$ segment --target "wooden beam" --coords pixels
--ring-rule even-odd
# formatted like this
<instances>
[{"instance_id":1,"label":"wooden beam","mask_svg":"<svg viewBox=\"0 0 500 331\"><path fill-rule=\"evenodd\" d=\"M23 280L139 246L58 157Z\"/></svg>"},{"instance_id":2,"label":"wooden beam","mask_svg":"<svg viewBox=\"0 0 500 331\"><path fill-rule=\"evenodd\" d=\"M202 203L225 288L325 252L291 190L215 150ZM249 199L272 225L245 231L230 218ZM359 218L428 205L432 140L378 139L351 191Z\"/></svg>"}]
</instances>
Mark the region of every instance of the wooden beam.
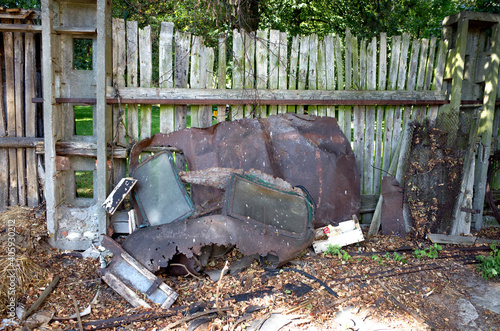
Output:
<instances>
[{"instance_id":1,"label":"wooden beam","mask_svg":"<svg viewBox=\"0 0 500 331\"><path fill-rule=\"evenodd\" d=\"M340 91L312 90L274 90L240 89L198 89L176 88L129 88L123 87L116 90L112 87L108 87L107 93L108 103L148 104L190 104L194 105L211 104L226 104L239 105L252 103L265 104L327 105L414 105L445 104L449 103L443 91L381 91L375 90L353 91L348 90Z\"/></svg>"},{"instance_id":2,"label":"wooden beam","mask_svg":"<svg viewBox=\"0 0 500 331\"><path fill-rule=\"evenodd\" d=\"M26 24L14 24L0 23L0 32L32 32L41 33L42 29L42 25Z\"/></svg>"}]
</instances>

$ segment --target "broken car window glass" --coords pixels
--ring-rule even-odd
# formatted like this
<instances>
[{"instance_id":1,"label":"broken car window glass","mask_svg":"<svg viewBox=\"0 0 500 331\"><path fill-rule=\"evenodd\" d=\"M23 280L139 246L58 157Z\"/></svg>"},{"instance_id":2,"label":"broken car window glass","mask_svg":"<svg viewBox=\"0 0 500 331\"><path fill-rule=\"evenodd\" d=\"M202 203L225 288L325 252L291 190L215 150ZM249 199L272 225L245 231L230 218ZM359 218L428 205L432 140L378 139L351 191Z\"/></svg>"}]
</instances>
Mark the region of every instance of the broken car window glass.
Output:
<instances>
[{"instance_id":1,"label":"broken car window glass","mask_svg":"<svg viewBox=\"0 0 500 331\"><path fill-rule=\"evenodd\" d=\"M243 221L252 221L275 228L284 235L300 236L304 234L307 228L309 222L312 222L312 205L306 198L292 191L285 191L277 189L270 184L247 175L243 175L233 174L231 180L227 193L226 208L228 215Z\"/></svg>"},{"instance_id":2,"label":"broken car window glass","mask_svg":"<svg viewBox=\"0 0 500 331\"><path fill-rule=\"evenodd\" d=\"M137 203L142 220L151 226L169 223L184 219L192 215L195 210L194 206L180 179L176 170L171 152L165 151L156 154L140 164L134 171L132 175L137 181L134 190L133 196Z\"/></svg>"}]
</instances>

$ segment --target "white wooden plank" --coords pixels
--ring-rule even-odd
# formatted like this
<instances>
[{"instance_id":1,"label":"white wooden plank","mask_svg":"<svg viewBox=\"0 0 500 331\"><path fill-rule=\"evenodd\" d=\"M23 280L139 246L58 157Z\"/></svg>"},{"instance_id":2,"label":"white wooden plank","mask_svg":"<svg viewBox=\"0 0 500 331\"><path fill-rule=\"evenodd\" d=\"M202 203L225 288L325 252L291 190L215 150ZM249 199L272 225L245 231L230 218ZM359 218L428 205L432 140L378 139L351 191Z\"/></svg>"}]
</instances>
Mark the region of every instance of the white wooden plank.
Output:
<instances>
[{"instance_id":1,"label":"white wooden plank","mask_svg":"<svg viewBox=\"0 0 500 331\"><path fill-rule=\"evenodd\" d=\"M277 30L270 30L269 39L269 89L278 89L279 85L279 54L280 32ZM274 105L269 107L269 115L276 115L278 112L278 107Z\"/></svg>"},{"instance_id":2,"label":"white wooden plank","mask_svg":"<svg viewBox=\"0 0 500 331\"><path fill-rule=\"evenodd\" d=\"M317 70L317 88L320 90L326 90L327 81L326 72L326 46L324 38L323 40L319 41L318 45ZM317 111L317 116L327 116L327 111L326 106L318 106Z\"/></svg>"},{"instance_id":3,"label":"white wooden plank","mask_svg":"<svg viewBox=\"0 0 500 331\"><path fill-rule=\"evenodd\" d=\"M383 167L384 172L389 170L391 156L392 156L397 144L393 139L394 131L394 122L395 106L390 106L386 108L384 140ZM399 60L401 48L401 36L392 36L391 59L388 79L387 86L387 90L395 90L397 85L397 79L399 68Z\"/></svg>"},{"instance_id":4,"label":"white wooden plank","mask_svg":"<svg viewBox=\"0 0 500 331\"><path fill-rule=\"evenodd\" d=\"M256 39L254 31L250 33L244 32L244 57L245 67L244 88L250 90L255 89L255 76L256 72L255 63L255 57ZM252 118L255 112L254 105L246 105L244 108L244 114L245 118Z\"/></svg>"},{"instance_id":5,"label":"white wooden plank","mask_svg":"<svg viewBox=\"0 0 500 331\"><path fill-rule=\"evenodd\" d=\"M202 88L201 66L202 46L202 38L199 36L193 36L192 41L191 53L190 58L190 81L190 88L198 89ZM201 126L199 121L200 111L200 106L196 105L192 105L190 109L191 111L191 127L195 127L200 128Z\"/></svg>"},{"instance_id":6,"label":"white wooden plank","mask_svg":"<svg viewBox=\"0 0 500 331\"><path fill-rule=\"evenodd\" d=\"M307 75L309 56L309 36L302 35L300 38L299 64L298 70L297 81L297 86L298 90L304 90L306 87L307 79ZM304 114L304 106L297 106L297 110L296 110L298 114Z\"/></svg>"},{"instance_id":7,"label":"white wooden plank","mask_svg":"<svg viewBox=\"0 0 500 331\"><path fill-rule=\"evenodd\" d=\"M175 36L175 51L174 82L174 86L178 88L186 88L188 83L189 58L191 43L191 34L176 31ZM187 124L187 105L182 105L180 106L176 106L175 113L175 131L177 131L186 128ZM180 166L184 172L185 167Z\"/></svg>"},{"instance_id":8,"label":"white wooden plank","mask_svg":"<svg viewBox=\"0 0 500 331\"><path fill-rule=\"evenodd\" d=\"M351 90L272 90L268 89L253 91L257 92L261 101L270 104L277 104L285 102L291 104L312 104L316 105L335 104L362 104L367 105L390 104L415 104L431 102L446 103L446 91L385 91L373 90L369 91ZM242 102L252 103L255 99L255 94L246 93L246 89L198 89L174 88L170 89L154 88L127 88L120 89L122 100L129 102L158 104L163 102L177 104L187 103L192 104L211 104L223 101L233 105ZM107 87L107 96L111 98L117 93L113 87Z\"/></svg>"},{"instance_id":9,"label":"white wooden plank","mask_svg":"<svg viewBox=\"0 0 500 331\"><path fill-rule=\"evenodd\" d=\"M235 29L233 32L233 54L232 89L240 89L244 87L244 36ZM243 113L243 107L239 105L234 105L236 106L232 106L230 119L235 120L242 119L244 114Z\"/></svg>"},{"instance_id":10,"label":"white wooden plank","mask_svg":"<svg viewBox=\"0 0 500 331\"><path fill-rule=\"evenodd\" d=\"M290 72L288 86L288 90L297 90L298 74L298 65L300 46L300 40L299 36L292 36L292 43L290 51ZM289 105L286 112L296 113L296 105Z\"/></svg>"},{"instance_id":11,"label":"white wooden plank","mask_svg":"<svg viewBox=\"0 0 500 331\"><path fill-rule=\"evenodd\" d=\"M436 65L434 69L434 75L433 82L431 86L431 90L441 90L443 87L443 80L444 70L446 62L446 57L448 45L447 41L440 41L439 44L436 56ZM430 125L434 125L437 118L438 110L438 106L430 106L428 116Z\"/></svg>"},{"instance_id":12,"label":"white wooden plank","mask_svg":"<svg viewBox=\"0 0 500 331\"><path fill-rule=\"evenodd\" d=\"M383 166L382 161L382 154L384 150L383 129L384 116L385 110L383 106L377 106L376 142L375 147L374 190L374 194L379 194L381 185L381 170ZM387 83L387 40L386 33L381 33L380 36L379 57L378 70L378 90L385 90Z\"/></svg>"},{"instance_id":13,"label":"white wooden plank","mask_svg":"<svg viewBox=\"0 0 500 331\"><path fill-rule=\"evenodd\" d=\"M269 31L265 30L258 30L256 36L256 63L257 61L256 70L256 85L257 89L268 89L268 60L269 52L268 48L269 44L268 35ZM256 111L256 118L263 118L267 117L267 106L259 106Z\"/></svg>"},{"instance_id":14,"label":"white wooden plank","mask_svg":"<svg viewBox=\"0 0 500 331\"><path fill-rule=\"evenodd\" d=\"M119 87L125 87L126 54L125 27L125 23L123 19L113 18L112 20L113 64L113 83ZM116 105L112 107L113 109L113 135L116 136L116 141L122 145L126 143L125 128L125 111L123 110L121 105Z\"/></svg>"},{"instance_id":15,"label":"white wooden plank","mask_svg":"<svg viewBox=\"0 0 500 331\"><path fill-rule=\"evenodd\" d=\"M201 75L201 80L202 88L209 89L213 89L214 85L214 52L213 48L203 46L202 48ZM202 105L200 108L199 119L199 123L202 128L208 127L212 125L212 105Z\"/></svg>"},{"instance_id":16,"label":"white wooden plank","mask_svg":"<svg viewBox=\"0 0 500 331\"><path fill-rule=\"evenodd\" d=\"M126 35L127 41L127 87L138 87L138 25L136 21L126 21L126 27L127 31ZM139 133L138 128L139 123L138 114L138 105L127 105L127 134L129 138L129 143L139 140Z\"/></svg>"},{"instance_id":17,"label":"white wooden plank","mask_svg":"<svg viewBox=\"0 0 500 331\"><path fill-rule=\"evenodd\" d=\"M152 81L152 49L151 26L147 26L142 29L139 29L139 50L140 72L140 87L151 87ZM151 136L152 114L152 106L144 104L140 106L140 140Z\"/></svg>"},{"instance_id":18,"label":"white wooden plank","mask_svg":"<svg viewBox=\"0 0 500 331\"><path fill-rule=\"evenodd\" d=\"M337 82L336 86L339 91L344 90L344 65L342 53L341 48L342 48L340 36L336 36L334 42L335 62ZM345 133L347 138L351 143L351 136L346 133L345 128L345 106L338 106L338 121L340 129Z\"/></svg>"},{"instance_id":19,"label":"white wooden plank","mask_svg":"<svg viewBox=\"0 0 500 331\"><path fill-rule=\"evenodd\" d=\"M226 42L227 41L226 34L222 33L219 37L218 42L218 70L217 87L220 89L226 89L226 77L227 71L226 67L227 63L226 56L227 49ZM224 122L226 119L226 105L217 105L217 122Z\"/></svg>"},{"instance_id":20,"label":"white wooden plank","mask_svg":"<svg viewBox=\"0 0 500 331\"><path fill-rule=\"evenodd\" d=\"M338 226L335 227L331 226L325 227L329 233L327 234L328 238L325 240L317 240L313 242L313 247L316 254L321 253L326 251L330 245L334 246L337 245L341 247L349 245L355 243L363 241L364 239L363 233L359 224L359 222L356 218L356 220L351 220L340 222ZM323 228L317 230L317 236L323 232Z\"/></svg>"},{"instance_id":21,"label":"white wooden plank","mask_svg":"<svg viewBox=\"0 0 500 331\"><path fill-rule=\"evenodd\" d=\"M374 171L374 150L375 128L376 124L375 119L375 106L367 106L366 109L365 119L366 123L365 125L364 156L364 184L365 194L374 194L374 189L373 177ZM366 61L362 61L366 63L366 88L369 90L375 90L377 83L376 79L377 57L377 39L374 37L366 50Z\"/></svg>"},{"instance_id":22,"label":"white wooden plank","mask_svg":"<svg viewBox=\"0 0 500 331\"><path fill-rule=\"evenodd\" d=\"M326 84L325 88L328 90L335 90L335 55L334 38L334 34L329 34L324 38L325 50L325 62L326 70L325 68L326 78ZM335 117L335 106L327 106L326 116Z\"/></svg>"},{"instance_id":23,"label":"white wooden plank","mask_svg":"<svg viewBox=\"0 0 500 331\"><path fill-rule=\"evenodd\" d=\"M311 34L309 41L309 59L308 82L308 90L316 90L318 85L317 84L317 79L318 73L317 75L318 51L318 36L315 34ZM309 105L308 108L308 115L317 115L317 106L313 106Z\"/></svg>"},{"instance_id":24,"label":"white wooden plank","mask_svg":"<svg viewBox=\"0 0 500 331\"><path fill-rule=\"evenodd\" d=\"M279 46L278 73L278 85L279 89L287 89L288 84L287 83L288 56L287 52L288 44L287 36L286 32L280 32ZM287 112L287 105L278 105L278 113L283 114Z\"/></svg>"},{"instance_id":25,"label":"white wooden plank","mask_svg":"<svg viewBox=\"0 0 500 331\"><path fill-rule=\"evenodd\" d=\"M162 22L161 24L159 44L159 86L165 88L173 88L173 69L172 65L173 61L173 36L174 24L171 22ZM174 131L175 117L174 109L173 105L160 105L160 133L169 133Z\"/></svg>"},{"instance_id":26,"label":"white wooden plank","mask_svg":"<svg viewBox=\"0 0 500 331\"><path fill-rule=\"evenodd\" d=\"M404 33L402 38L402 42L401 51L399 59L399 65L397 85L397 90L404 90L406 85L406 81L408 60L408 54L410 43L410 34ZM403 124L404 107L397 106L394 114L394 120L393 141L398 141L401 137L402 126ZM392 148L393 154L396 147L393 142Z\"/></svg>"}]
</instances>

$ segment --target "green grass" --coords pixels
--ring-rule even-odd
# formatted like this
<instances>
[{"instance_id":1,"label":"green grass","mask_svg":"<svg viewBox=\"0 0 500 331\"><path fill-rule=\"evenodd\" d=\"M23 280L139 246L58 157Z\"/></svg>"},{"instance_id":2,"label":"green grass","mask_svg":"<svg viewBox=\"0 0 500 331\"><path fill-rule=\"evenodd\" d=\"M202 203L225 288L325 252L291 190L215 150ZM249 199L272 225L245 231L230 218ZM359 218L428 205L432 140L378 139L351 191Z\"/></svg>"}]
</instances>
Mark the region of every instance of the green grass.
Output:
<instances>
[{"instance_id":1,"label":"green grass","mask_svg":"<svg viewBox=\"0 0 500 331\"><path fill-rule=\"evenodd\" d=\"M75 135L93 135L93 106L74 106L75 124Z\"/></svg>"},{"instance_id":2,"label":"green grass","mask_svg":"<svg viewBox=\"0 0 500 331\"><path fill-rule=\"evenodd\" d=\"M77 198L93 198L93 171L76 171L75 173L75 177L76 191L75 193Z\"/></svg>"}]
</instances>

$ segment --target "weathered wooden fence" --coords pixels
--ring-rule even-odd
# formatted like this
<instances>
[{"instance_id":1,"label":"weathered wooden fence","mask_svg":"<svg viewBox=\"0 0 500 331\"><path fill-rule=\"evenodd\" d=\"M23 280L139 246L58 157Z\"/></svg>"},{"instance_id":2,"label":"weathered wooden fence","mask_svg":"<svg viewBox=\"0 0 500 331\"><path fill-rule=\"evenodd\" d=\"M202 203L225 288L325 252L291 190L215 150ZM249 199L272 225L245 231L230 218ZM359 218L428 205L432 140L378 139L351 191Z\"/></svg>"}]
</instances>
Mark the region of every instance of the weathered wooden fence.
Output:
<instances>
[{"instance_id":1,"label":"weathered wooden fence","mask_svg":"<svg viewBox=\"0 0 500 331\"><path fill-rule=\"evenodd\" d=\"M36 151L45 154L45 193L49 230L61 247L83 247L106 231L108 220L100 205L112 187L108 163L114 168L114 183L126 174L127 149L135 142L156 132L168 133L188 126L207 127L214 122L275 115L287 112L335 117L353 147L361 177L363 198L375 198L379 195L382 175L387 171L401 179L404 153L400 152L408 143L407 124L410 120L447 121L458 125L467 117L460 114L483 109L477 135L483 140L478 144L470 141L464 160L476 160L464 165L464 178L475 177L461 183L455 218L475 213L484 203L484 181L491 143L498 149L500 114L494 91L498 90L499 17L477 13L463 13L445 20L444 39L413 39L407 34L388 38L384 33L371 40L360 40L347 31L344 38L334 35L291 36L275 30L251 32L235 31L229 35L221 35L217 47L207 47L200 37L177 31L171 22L162 23L160 31L153 31L151 27L139 28L137 22L111 19L111 1L98 0L94 2L42 0L42 26L31 24L35 14L25 10L0 16L1 79L0 126L0 210L9 205L35 205L39 204ZM79 198L74 191L75 171L93 172L97 192L92 199ZM93 130L92 136L80 136L75 131L75 106L92 104ZM74 66L74 44L78 38L91 42L93 67L82 70ZM44 42L42 64L44 69L43 113L45 137L41 138L41 114L37 114L36 102L42 102L41 93L37 93L40 47L33 47L41 31ZM450 128L450 137L460 138L458 128ZM372 212L376 207L362 202L365 212ZM482 225L482 214L476 213L476 224ZM155 115L159 117L159 129L153 127ZM159 73L157 81L152 78L157 67ZM469 203L473 195L475 205L468 209ZM152 41L158 39L158 47L154 49ZM470 221L466 221L463 228L470 227Z\"/></svg>"},{"instance_id":2,"label":"weathered wooden fence","mask_svg":"<svg viewBox=\"0 0 500 331\"><path fill-rule=\"evenodd\" d=\"M152 46L153 32L149 26L139 29L136 22L113 19L114 89L110 89L108 97L121 97L121 106L116 109L115 114L122 112L122 118L118 122L118 142L134 141L151 135L152 112L151 104L159 104L160 131L166 133L186 127L186 105L190 104L191 127L206 127L212 125L212 110L217 109L216 121L233 120L250 117L264 117L288 112L336 117L342 130L351 142L357 158L357 164L362 176L362 194L372 195L380 193L381 174L389 170L390 161L400 140L403 123L413 117L427 117L432 121L436 120L438 105L445 102L446 94L442 91L447 47L445 42L438 43L436 39L413 39L407 34L388 39L384 33L370 41L360 40L348 31L344 39L332 34L319 39L317 35L291 36L275 30L247 33L234 30L232 36L221 35L216 49L206 47L200 37L174 30L173 23L162 23L159 33L159 83L152 87ZM183 93L177 90L177 95L157 88L191 88Z\"/></svg>"},{"instance_id":3,"label":"weathered wooden fence","mask_svg":"<svg viewBox=\"0 0 500 331\"><path fill-rule=\"evenodd\" d=\"M37 172L38 157L35 152L36 138L41 136L40 114L37 110L37 105L32 102L32 98L40 95L40 38L34 33L19 28L20 25L33 25L39 15L31 10L9 10L1 8L0 13L0 26L4 32L0 34L0 174L0 211L4 210L7 205L35 206L39 205L39 186Z\"/></svg>"}]
</instances>

